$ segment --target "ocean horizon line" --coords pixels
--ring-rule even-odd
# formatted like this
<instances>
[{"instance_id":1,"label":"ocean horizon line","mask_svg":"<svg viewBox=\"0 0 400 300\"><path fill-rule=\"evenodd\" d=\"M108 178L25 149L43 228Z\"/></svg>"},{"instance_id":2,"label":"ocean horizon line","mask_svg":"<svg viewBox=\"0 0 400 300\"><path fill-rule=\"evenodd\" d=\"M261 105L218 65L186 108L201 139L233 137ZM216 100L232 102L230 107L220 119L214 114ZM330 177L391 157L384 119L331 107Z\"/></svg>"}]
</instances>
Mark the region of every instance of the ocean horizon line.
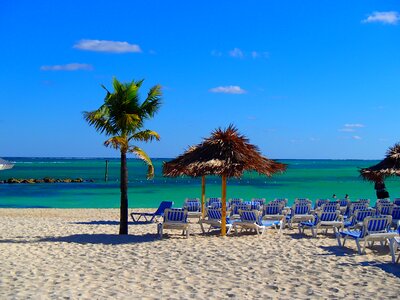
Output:
<instances>
[{"instance_id":1,"label":"ocean horizon line","mask_svg":"<svg viewBox=\"0 0 400 300\"><path fill-rule=\"evenodd\" d=\"M66 159L89 160L93 159L96 160L104 159L106 160L108 159L117 160L121 159L118 156L114 157L92 156L94 157L84 156L0 156L1 157L7 160L20 159ZM297 161L354 161L376 161L382 158L367 158L369 159L363 158L269 158L274 160ZM158 160L170 160L176 157L150 157L151 159ZM140 158L132 157L128 157L128 160L141 160Z\"/></svg>"}]
</instances>

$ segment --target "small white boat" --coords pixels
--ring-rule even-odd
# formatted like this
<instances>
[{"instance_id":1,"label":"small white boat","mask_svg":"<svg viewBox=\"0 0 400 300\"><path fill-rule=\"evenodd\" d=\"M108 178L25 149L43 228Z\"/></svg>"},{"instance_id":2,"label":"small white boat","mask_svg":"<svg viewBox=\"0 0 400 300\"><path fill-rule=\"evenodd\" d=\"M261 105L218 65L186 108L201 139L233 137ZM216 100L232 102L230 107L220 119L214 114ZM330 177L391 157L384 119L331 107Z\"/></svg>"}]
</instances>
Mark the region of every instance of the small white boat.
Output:
<instances>
[{"instance_id":1,"label":"small white boat","mask_svg":"<svg viewBox=\"0 0 400 300\"><path fill-rule=\"evenodd\" d=\"M4 160L0 158L0 170L4 170L13 168L14 164L8 161Z\"/></svg>"}]
</instances>

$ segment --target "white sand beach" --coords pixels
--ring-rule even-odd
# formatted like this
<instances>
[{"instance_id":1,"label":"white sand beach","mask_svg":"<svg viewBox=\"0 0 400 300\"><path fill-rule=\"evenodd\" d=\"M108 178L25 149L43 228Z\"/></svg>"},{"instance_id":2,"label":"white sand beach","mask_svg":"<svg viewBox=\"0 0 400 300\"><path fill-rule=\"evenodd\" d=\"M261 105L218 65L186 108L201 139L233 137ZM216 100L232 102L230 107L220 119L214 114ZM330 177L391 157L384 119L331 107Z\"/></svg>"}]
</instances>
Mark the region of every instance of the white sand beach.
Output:
<instances>
[{"instance_id":1,"label":"white sand beach","mask_svg":"<svg viewBox=\"0 0 400 300\"><path fill-rule=\"evenodd\" d=\"M0 299L191 299L290 299L315 299L362 298L379 299L398 298L400 287L400 265L391 265L388 247L377 246L368 249L366 255L357 255L354 241L347 242L350 248L339 248L334 237L320 234L318 238L300 238L296 230L286 230L280 238L276 231L270 230L262 237L246 234L233 235L222 238L217 235L202 235L199 225L193 224L194 235L187 239L183 238L178 231L167 231L168 235L160 241L156 234L156 224L129 225L129 236L117 236L119 211L115 209L0 209L0 250L1 254L0 273Z\"/></svg>"}]
</instances>

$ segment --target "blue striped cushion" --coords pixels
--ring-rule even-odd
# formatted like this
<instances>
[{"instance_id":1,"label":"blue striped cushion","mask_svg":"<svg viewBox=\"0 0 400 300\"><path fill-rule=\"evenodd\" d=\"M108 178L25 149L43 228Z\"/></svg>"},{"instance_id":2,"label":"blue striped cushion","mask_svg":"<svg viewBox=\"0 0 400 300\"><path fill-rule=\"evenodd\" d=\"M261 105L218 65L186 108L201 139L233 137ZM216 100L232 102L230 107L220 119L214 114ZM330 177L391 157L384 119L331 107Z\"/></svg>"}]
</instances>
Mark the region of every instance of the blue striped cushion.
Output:
<instances>
[{"instance_id":1,"label":"blue striped cushion","mask_svg":"<svg viewBox=\"0 0 400 300\"><path fill-rule=\"evenodd\" d=\"M263 212L264 215L271 215L282 214L282 207L279 203L278 205L274 205L268 204L270 205L265 206Z\"/></svg>"},{"instance_id":2,"label":"blue striped cushion","mask_svg":"<svg viewBox=\"0 0 400 300\"><path fill-rule=\"evenodd\" d=\"M321 221L336 221L337 219L337 215L336 211L334 212L324 212L317 218Z\"/></svg>"},{"instance_id":3,"label":"blue striped cushion","mask_svg":"<svg viewBox=\"0 0 400 300\"><path fill-rule=\"evenodd\" d=\"M182 209L168 209L170 210L166 210L166 220L176 222L186 222L187 220L187 216L184 210Z\"/></svg>"},{"instance_id":4,"label":"blue striped cushion","mask_svg":"<svg viewBox=\"0 0 400 300\"><path fill-rule=\"evenodd\" d=\"M400 206L394 206L392 212L392 219L396 219L396 220L400 219Z\"/></svg>"},{"instance_id":5,"label":"blue striped cushion","mask_svg":"<svg viewBox=\"0 0 400 300\"><path fill-rule=\"evenodd\" d=\"M309 205L301 204L296 204L294 208L294 214L308 214L310 210L310 206Z\"/></svg>"},{"instance_id":6,"label":"blue striped cushion","mask_svg":"<svg viewBox=\"0 0 400 300\"><path fill-rule=\"evenodd\" d=\"M191 202L187 202L185 206L188 211L191 212L199 212L201 209L201 204L198 202L194 202L195 201Z\"/></svg>"},{"instance_id":7,"label":"blue striped cushion","mask_svg":"<svg viewBox=\"0 0 400 300\"><path fill-rule=\"evenodd\" d=\"M219 209L208 209L207 212L208 218L211 219L217 220L221 220L222 216L221 210Z\"/></svg>"}]
</instances>

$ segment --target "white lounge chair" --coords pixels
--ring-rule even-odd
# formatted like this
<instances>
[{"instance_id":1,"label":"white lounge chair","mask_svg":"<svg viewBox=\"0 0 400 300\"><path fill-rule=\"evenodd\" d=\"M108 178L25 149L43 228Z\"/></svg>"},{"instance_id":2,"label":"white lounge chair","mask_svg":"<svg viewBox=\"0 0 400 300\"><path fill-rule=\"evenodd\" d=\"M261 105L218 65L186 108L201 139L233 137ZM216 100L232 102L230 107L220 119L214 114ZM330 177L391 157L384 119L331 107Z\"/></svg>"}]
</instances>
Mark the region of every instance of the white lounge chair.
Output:
<instances>
[{"instance_id":1,"label":"white lounge chair","mask_svg":"<svg viewBox=\"0 0 400 300\"><path fill-rule=\"evenodd\" d=\"M325 229L327 234L328 229L332 228L335 234L339 228L343 229L344 224L343 219L341 215L339 210L333 211L335 212L329 211L320 211L315 215L313 220L300 222L298 228L300 233L304 233L304 229L311 229L313 237L317 237L318 231L320 229Z\"/></svg>"},{"instance_id":2,"label":"white lounge chair","mask_svg":"<svg viewBox=\"0 0 400 300\"><path fill-rule=\"evenodd\" d=\"M339 246L344 246L347 238L351 238L355 240L359 254L365 253L365 249L368 242L380 241L382 245L384 241L385 242L397 236L397 232L389 230L392 218L391 216L380 216L378 217L368 217L364 219L363 225L360 230L347 230L339 232L338 231L336 235ZM363 242L363 248L361 248L360 242ZM343 239L343 245L341 242L341 236Z\"/></svg>"},{"instance_id":3,"label":"white lounge chair","mask_svg":"<svg viewBox=\"0 0 400 300\"><path fill-rule=\"evenodd\" d=\"M257 234L262 235L268 227L279 228L281 234L282 226L282 221L268 220L263 220L261 212L257 210L253 210L249 211L245 210L239 210L240 220L233 221L233 227L237 234L237 227L241 227L241 232L243 229L250 230L254 230Z\"/></svg>"},{"instance_id":4,"label":"white lounge chair","mask_svg":"<svg viewBox=\"0 0 400 300\"><path fill-rule=\"evenodd\" d=\"M205 233L204 224L210 225L210 226L208 230L209 233L211 229L220 229L221 227L221 220L222 216L221 209L219 208L208 208L207 211L207 215L205 219L200 219L199 223L201 227L203 233ZM227 218L226 223L227 235L231 232L232 227L232 223L229 218Z\"/></svg>"},{"instance_id":5,"label":"white lounge chair","mask_svg":"<svg viewBox=\"0 0 400 300\"><path fill-rule=\"evenodd\" d=\"M187 219L188 215L188 213L186 209L174 208L170 208L172 209L165 209L163 222L158 224L158 233L160 237L161 238L162 238L164 229L173 229L182 230L184 235L188 238L190 233L190 224Z\"/></svg>"}]
</instances>

